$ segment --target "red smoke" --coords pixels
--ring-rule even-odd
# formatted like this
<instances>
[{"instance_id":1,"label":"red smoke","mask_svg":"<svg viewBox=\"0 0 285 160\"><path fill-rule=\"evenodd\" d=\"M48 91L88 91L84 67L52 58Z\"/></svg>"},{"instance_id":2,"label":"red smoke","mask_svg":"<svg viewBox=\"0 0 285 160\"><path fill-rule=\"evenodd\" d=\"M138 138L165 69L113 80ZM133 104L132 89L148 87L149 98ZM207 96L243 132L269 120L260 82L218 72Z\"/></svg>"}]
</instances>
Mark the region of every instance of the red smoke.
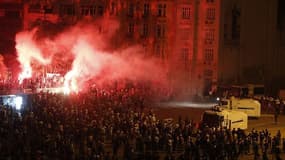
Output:
<instances>
[{"instance_id":1,"label":"red smoke","mask_svg":"<svg viewBox=\"0 0 285 160\"><path fill-rule=\"evenodd\" d=\"M60 68L65 70L65 79L64 88L65 92L76 91L80 88L83 88L87 81L94 79L96 79L96 83L100 83L106 81L123 79L127 79L135 81L145 80L155 82L159 81L163 83L165 79L164 71L156 65L156 60L143 58L141 46L134 46L123 49L121 48L116 51L109 51L112 46L109 42L114 36L116 30L118 29L119 25L116 21L102 21L86 24L80 23L60 33L52 38L46 37L36 38L37 29L18 33L16 37L16 46L18 57L22 70L22 72L19 76L20 81L25 78L29 78L33 75L35 75L33 66L42 66L47 65L47 68Z\"/></svg>"},{"instance_id":2,"label":"red smoke","mask_svg":"<svg viewBox=\"0 0 285 160\"><path fill-rule=\"evenodd\" d=\"M41 49L38 45L35 40L35 34L37 30L35 29L31 31L27 31L19 33L16 36L16 48L18 56L18 60L20 63L22 71L18 78L20 82L21 83L23 79L30 78L32 77L32 66L31 66L33 61L39 62L41 64L45 65L49 63L50 63L50 59L43 56L44 55Z\"/></svg>"},{"instance_id":3,"label":"red smoke","mask_svg":"<svg viewBox=\"0 0 285 160\"><path fill-rule=\"evenodd\" d=\"M2 80L6 79L7 68L4 62L4 59L2 55L0 53L0 80Z\"/></svg>"}]
</instances>

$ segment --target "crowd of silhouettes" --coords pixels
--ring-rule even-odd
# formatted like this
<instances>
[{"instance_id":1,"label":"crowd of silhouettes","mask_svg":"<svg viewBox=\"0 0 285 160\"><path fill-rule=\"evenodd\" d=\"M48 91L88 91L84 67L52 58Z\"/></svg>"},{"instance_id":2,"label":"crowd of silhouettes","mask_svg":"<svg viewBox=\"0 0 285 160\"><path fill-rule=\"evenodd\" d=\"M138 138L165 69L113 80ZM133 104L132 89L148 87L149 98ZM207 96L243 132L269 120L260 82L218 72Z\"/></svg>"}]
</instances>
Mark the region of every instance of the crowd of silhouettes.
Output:
<instances>
[{"instance_id":1,"label":"crowd of silhouettes","mask_svg":"<svg viewBox=\"0 0 285 160\"><path fill-rule=\"evenodd\" d=\"M236 160L245 157L251 157L255 159L269 159L271 155L278 160L284 151L284 140L279 132L275 135L271 135L268 130L264 130L258 131L254 129L247 133L241 129L211 128L209 127L197 128L195 123L189 118L180 118L177 120L169 120L159 119L153 111L154 100L168 95L164 89L156 90L144 85L126 86L120 88L111 86L104 88L93 87L87 92L69 95L48 93L40 93L30 94L27 98L28 103L22 110L18 111L8 106L0 106L0 157L6 159L45 159L92 160L115 160L119 159L128 160L156 160L160 159L171 160Z\"/></svg>"}]
</instances>

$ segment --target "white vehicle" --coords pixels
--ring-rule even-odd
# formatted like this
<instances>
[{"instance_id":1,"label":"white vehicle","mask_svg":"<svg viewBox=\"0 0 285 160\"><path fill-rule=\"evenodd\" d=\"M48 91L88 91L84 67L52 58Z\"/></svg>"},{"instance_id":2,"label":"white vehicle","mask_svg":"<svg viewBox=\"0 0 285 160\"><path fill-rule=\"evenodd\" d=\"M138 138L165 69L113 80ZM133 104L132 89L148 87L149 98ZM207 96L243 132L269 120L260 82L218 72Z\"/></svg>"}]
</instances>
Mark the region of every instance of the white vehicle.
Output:
<instances>
[{"instance_id":1,"label":"white vehicle","mask_svg":"<svg viewBox=\"0 0 285 160\"><path fill-rule=\"evenodd\" d=\"M231 96L240 97L245 98L243 97L248 97L261 100L260 99L265 95L265 89L264 85L260 84L248 84L244 85L240 85L224 86L219 86L218 88L218 92L219 96L226 97Z\"/></svg>"},{"instance_id":2,"label":"white vehicle","mask_svg":"<svg viewBox=\"0 0 285 160\"><path fill-rule=\"evenodd\" d=\"M220 102L220 107L223 108L231 110L240 111L246 113L248 116L249 117L259 118L261 115L261 106L260 101L249 98L244 98L240 99L238 98L232 97L229 99L221 99Z\"/></svg>"},{"instance_id":3,"label":"white vehicle","mask_svg":"<svg viewBox=\"0 0 285 160\"><path fill-rule=\"evenodd\" d=\"M244 130L247 129L248 125L248 115L242 112L232 110L224 109L219 108L219 109L206 110L203 115L202 120L202 125L206 125L210 127L225 127L229 129L237 129L239 128Z\"/></svg>"}]
</instances>

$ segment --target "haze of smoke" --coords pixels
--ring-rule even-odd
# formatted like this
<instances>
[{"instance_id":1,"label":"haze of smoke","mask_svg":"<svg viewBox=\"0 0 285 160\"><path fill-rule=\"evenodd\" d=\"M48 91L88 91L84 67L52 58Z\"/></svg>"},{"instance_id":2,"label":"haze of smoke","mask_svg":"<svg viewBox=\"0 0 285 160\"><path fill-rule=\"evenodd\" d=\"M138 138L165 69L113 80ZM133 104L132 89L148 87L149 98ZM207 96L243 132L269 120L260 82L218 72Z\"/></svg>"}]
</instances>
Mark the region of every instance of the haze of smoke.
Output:
<instances>
[{"instance_id":1,"label":"haze of smoke","mask_svg":"<svg viewBox=\"0 0 285 160\"><path fill-rule=\"evenodd\" d=\"M31 69L31 65L33 61L36 61L44 65L48 64L51 60L48 58L44 57L44 55L39 45L35 40L35 37L34 37L37 30L36 28L31 31L27 31L21 32L16 35L16 48L17 52L18 60L20 63L22 70L27 69L27 68Z\"/></svg>"},{"instance_id":2,"label":"haze of smoke","mask_svg":"<svg viewBox=\"0 0 285 160\"><path fill-rule=\"evenodd\" d=\"M165 76L163 69L158 67L156 61L153 59L146 59L141 56L141 46L134 46L118 51L111 53L107 52L108 48L112 47L108 42L114 35L119 26L118 21L102 20L92 23L85 23L81 22L59 34L54 39L42 38L36 42L33 38L36 30L22 32L16 35L16 47L18 54L18 60L22 66L30 66L33 60L35 60L42 64L46 64L50 62L53 64L65 64L72 63L70 68L66 68L67 72L66 78L73 82L80 83L79 86L82 86L88 80L94 78L103 81L121 79L139 80L158 81L164 82Z\"/></svg>"},{"instance_id":3,"label":"haze of smoke","mask_svg":"<svg viewBox=\"0 0 285 160\"><path fill-rule=\"evenodd\" d=\"M4 59L2 55L0 55L0 79L5 79L6 77L7 68L4 62Z\"/></svg>"}]
</instances>

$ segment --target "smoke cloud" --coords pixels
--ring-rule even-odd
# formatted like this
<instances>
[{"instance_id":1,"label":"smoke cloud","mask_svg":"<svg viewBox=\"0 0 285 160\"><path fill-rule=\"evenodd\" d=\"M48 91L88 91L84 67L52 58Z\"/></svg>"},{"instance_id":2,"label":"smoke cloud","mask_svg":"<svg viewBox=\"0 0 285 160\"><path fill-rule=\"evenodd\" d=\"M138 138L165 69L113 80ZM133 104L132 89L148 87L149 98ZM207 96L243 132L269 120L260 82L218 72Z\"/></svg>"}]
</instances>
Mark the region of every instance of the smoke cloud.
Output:
<instances>
[{"instance_id":1,"label":"smoke cloud","mask_svg":"<svg viewBox=\"0 0 285 160\"><path fill-rule=\"evenodd\" d=\"M7 69L6 65L5 65L3 56L0 54L0 80L2 80L6 79Z\"/></svg>"},{"instance_id":2,"label":"smoke cloud","mask_svg":"<svg viewBox=\"0 0 285 160\"><path fill-rule=\"evenodd\" d=\"M70 27L62 32L52 37L44 37L38 38L36 37L37 29L21 32L16 35L16 47L19 61L23 72L19 76L19 80L30 77L37 71L32 67L36 64L50 68L60 68L65 71L65 87L67 87L71 90L76 90L83 87L85 83L91 79L96 79L96 83L100 83L105 81L109 81L123 79L127 79L135 81L150 81L154 82L165 83L165 71L157 65L157 60L153 58L146 58L143 56L142 47L138 45L125 48L120 48L115 50L111 49L113 44L110 43L112 39L116 36L116 32L119 27L118 21L104 20L89 23L81 22L74 26Z\"/></svg>"}]
</instances>

